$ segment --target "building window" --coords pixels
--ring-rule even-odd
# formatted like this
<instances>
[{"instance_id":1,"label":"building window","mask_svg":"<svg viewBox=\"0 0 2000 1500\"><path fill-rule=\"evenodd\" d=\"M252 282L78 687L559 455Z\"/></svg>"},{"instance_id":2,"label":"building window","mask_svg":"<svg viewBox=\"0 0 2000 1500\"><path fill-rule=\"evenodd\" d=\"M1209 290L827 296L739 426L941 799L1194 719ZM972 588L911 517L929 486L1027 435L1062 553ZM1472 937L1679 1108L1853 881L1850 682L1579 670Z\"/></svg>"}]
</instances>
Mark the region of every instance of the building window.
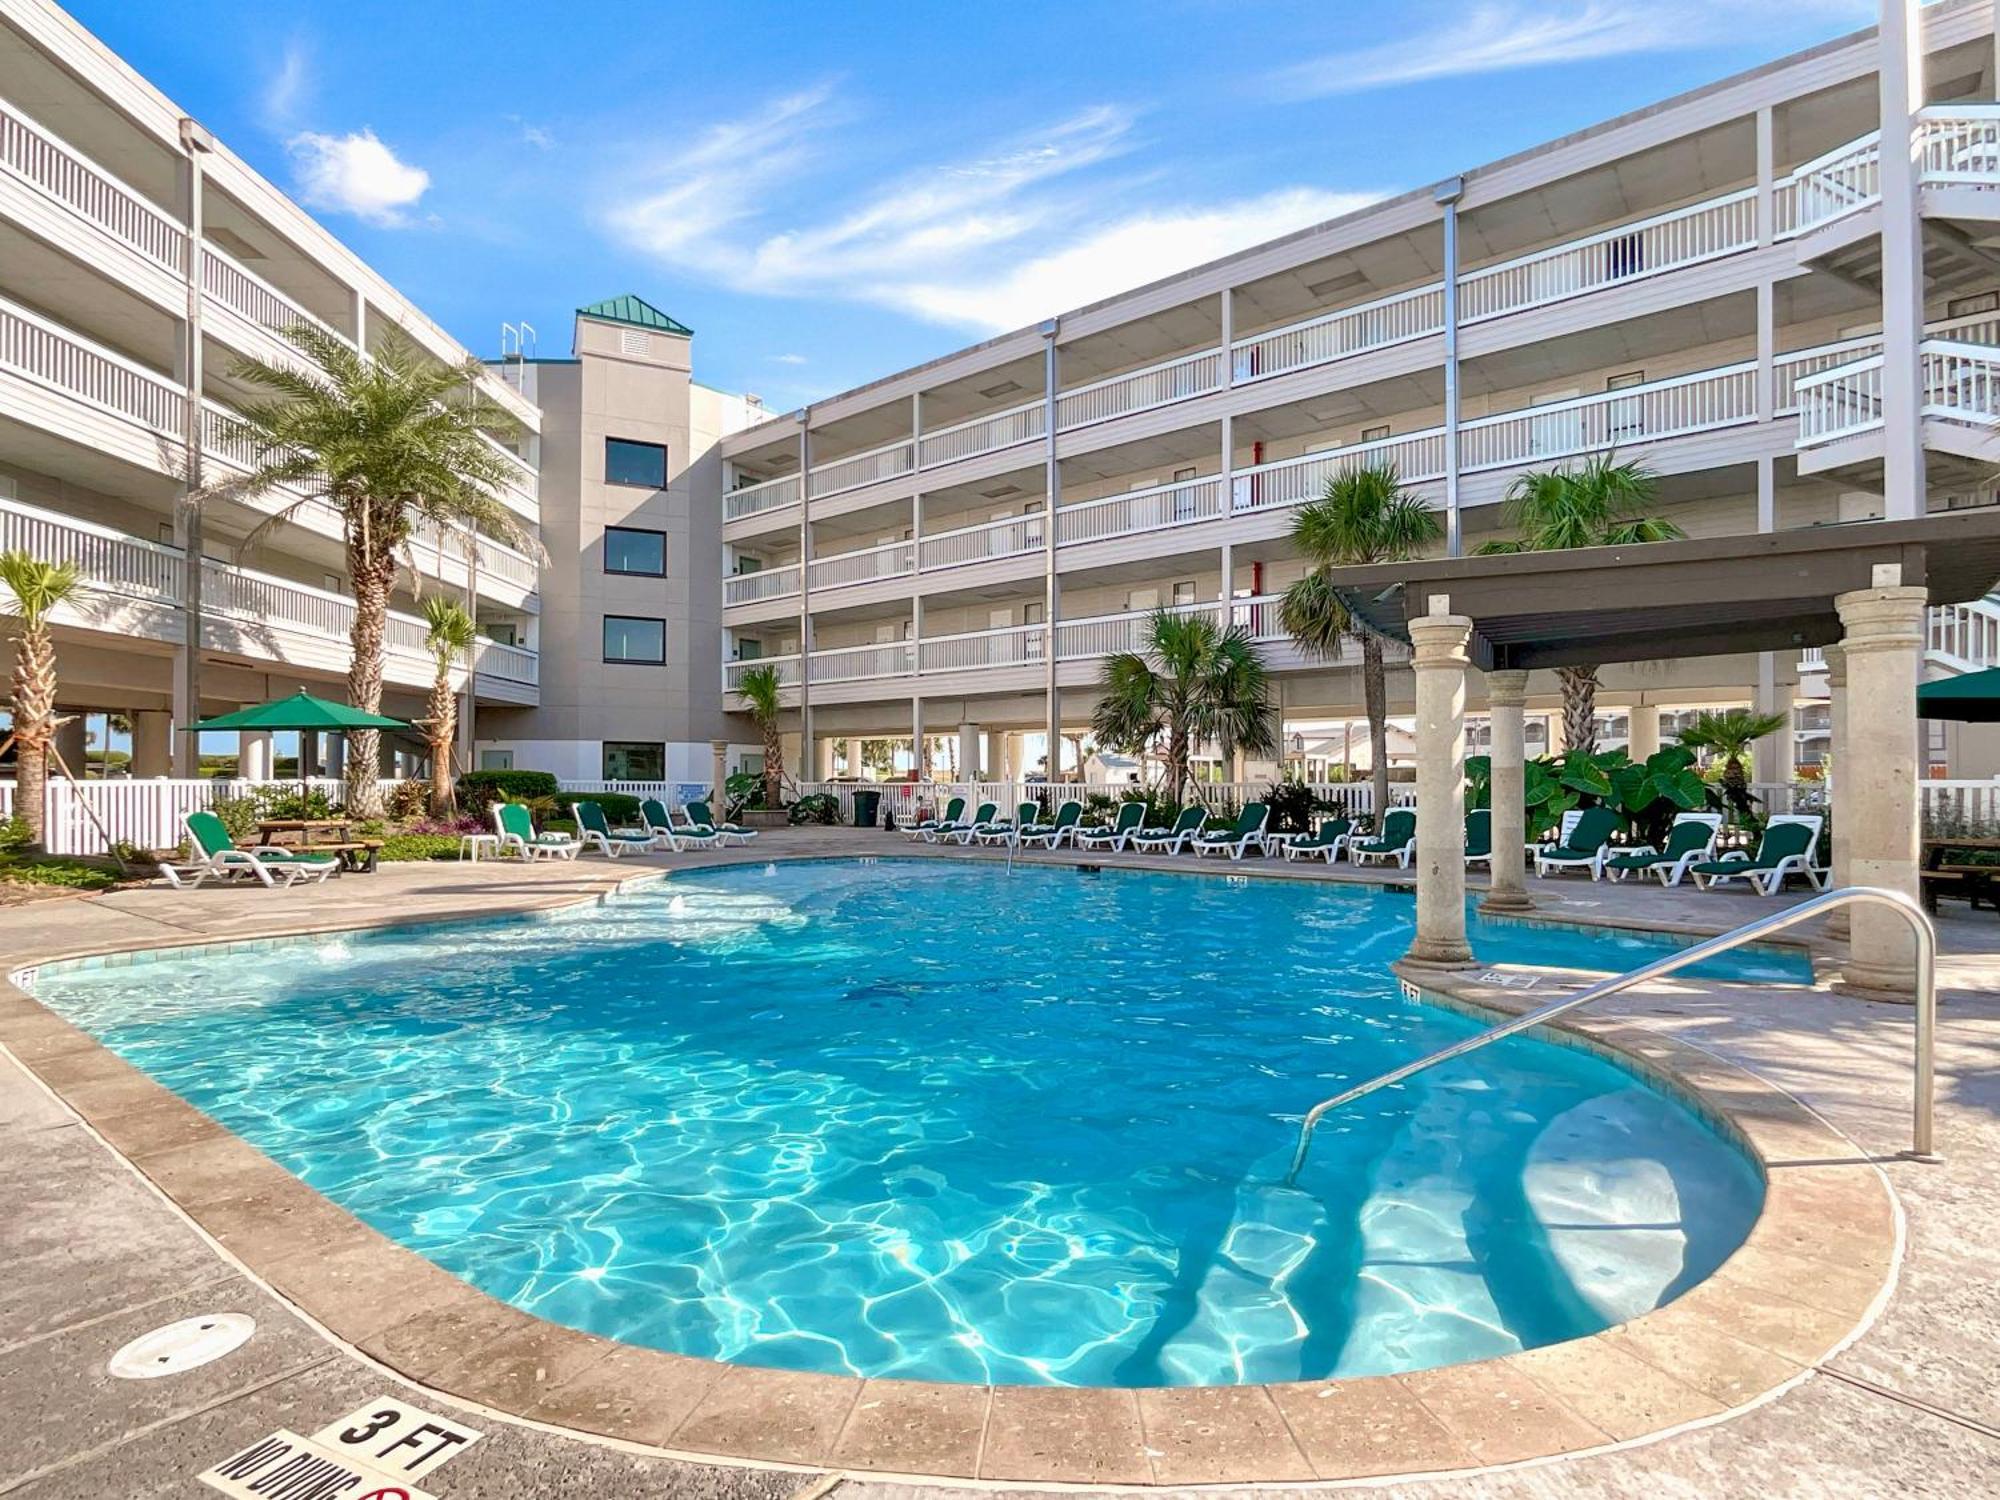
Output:
<instances>
[{"instance_id":1,"label":"building window","mask_svg":"<svg viewBox=\"0 0 2000 1500\"><path fill-rule=\"evenodd\" d=\"M607 615L603 618L603 660L608 663L657 664L664 664L664 619Z\"/></svg>"},{"instance_id":2,"label":"building window","mask_svg":"<svg viewBox=\"0 0 2000 1500\"><path fill-rule=\"evenodd\" d=\"M1947 305L1947 318L1955 319L2000 311L2000 292L1991 291L1950 300Z\"/></svg>"},{"instance_id":3,"label":"building window","mask_svg":"<svg viewBox=\"0 0 2000 1500\"><path fill-rule=\"evenodd\" d=\"M607 742L602 744L602 778L608 781L659 781L664 779L664 744L659 742Z\"/></svg>"},{"instance_id":4,"label":"building window","mask_svg":"<svg viewBox=\"0 0 2000 1500\"><path fill-rule=\"evenodd\" d=\"M1620 279L1638 274L1645 269L1645 247L1643 233L1636 231L1615 237L1605 242L1607 275L1611 279Z\"/></svg>"},{"instance_id":5,"label":"building window","mask_svg":"<svg viewBox=\"0 0 2000 1500\"><path fill-rule=\"evenodd\" d=\"M1391 426L1386 424L1365 427L1361 430L1360 439L1363 443L1385 440L1391 436Z\"/></svg>"},{"instance_id":6,"label":"building window","mask_svg":"<svg viewBox=\"0 0 2000 1500\"><path fill-rule=\"evenodd\" d=\"M512 750L485 749L480 751L479 768L484 771L509 771L514 769L514 754Z\"/></svg>"},{"instance_id":7,"label":"building window","mask_svg":"<svg viewBox=\"0 0 2000 1500\"><path fill-rule=\"evenodd\" d=\"M608 526L604 534L604 571L608 574L634 575L659 577L664 576L664 534L657 531Z\"/></svg>"},{"instance_id":8,"label":"building window","mask_svg":"<svg viewBox=\"0 0 2000 1500\"><path fill-rule=\"evenodd\" d=\"M605 455L605 481L609 483L657 489L666 488L668 451L664 445L607 437Z\"/></svg>"},{"instance_id":9,"label":"building window","mask_svg":"<svg viewBox=\"0 0 2000 1500\"><path fill-rule=\"evenodd\" d=\"M1173 603L1177 606L1189 606L1196 602L1196 582L1191 579L1173 583Z\"/></svg>"},{"instance_id":10,"label":"building window","mask_svg":"<svg viewBox=\"0 0 2000 1500\"><path fill-rule=\"evenodd\" d=\"M752 638L739 641L736 648L736 660L741 661L757 661L763 659L764 643L759 639Z\"/></svg>"}]
</instances>

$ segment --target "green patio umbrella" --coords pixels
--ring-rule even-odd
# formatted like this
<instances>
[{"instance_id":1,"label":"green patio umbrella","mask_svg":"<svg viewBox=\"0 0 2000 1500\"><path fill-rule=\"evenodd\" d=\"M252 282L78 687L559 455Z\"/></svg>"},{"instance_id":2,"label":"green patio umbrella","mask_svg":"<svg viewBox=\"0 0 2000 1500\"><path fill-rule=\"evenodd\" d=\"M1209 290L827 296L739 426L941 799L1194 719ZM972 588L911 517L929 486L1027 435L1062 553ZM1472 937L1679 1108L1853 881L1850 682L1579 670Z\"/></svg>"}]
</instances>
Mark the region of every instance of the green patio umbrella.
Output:
<instances>
[{"instance_id":1,"label":"green patio umbrella","mask_svg":"<svg viewBox=\"0 0 2000 1500\"><path fill-rule=\"evenodd\" d=\"M394 729L410 727L404 721L359 710L347 705L313 697L302 688L295 694L196 723L194 731L288 731L343 732L361 729ZM301 788L306 780L303 743L297 758Z\"/></svg>"},{"instance_id":2,"label":"green patio umbrella","mask_svg":"<svg viewBox=\"0 0 2000 1500\"><path fill-rule=\"evenodd\" d=\"M2000 722L2000 668L1992 668L1921 684L1917 694L1919 718L1974 723Z\"/></svg>"}]
</instances>

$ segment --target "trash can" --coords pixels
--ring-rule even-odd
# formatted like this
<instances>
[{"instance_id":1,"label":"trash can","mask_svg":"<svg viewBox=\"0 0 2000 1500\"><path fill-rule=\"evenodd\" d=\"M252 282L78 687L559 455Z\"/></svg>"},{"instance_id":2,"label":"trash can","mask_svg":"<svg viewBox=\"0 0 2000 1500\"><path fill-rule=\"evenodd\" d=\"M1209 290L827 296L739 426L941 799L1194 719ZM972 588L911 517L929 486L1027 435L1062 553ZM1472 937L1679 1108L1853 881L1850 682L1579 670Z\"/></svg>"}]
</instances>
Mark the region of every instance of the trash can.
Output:
<instances>
[{"instance_id":1,"label":"trash can","mask_svg":"<svg viewBox=\"0 0 2000 1500\"><path fill-rule=\"evenodd\" d=\"M857 789L853 794L854 826L858 828L876 828L882 793L874 789Z\"/></svg>"}]
</instances>

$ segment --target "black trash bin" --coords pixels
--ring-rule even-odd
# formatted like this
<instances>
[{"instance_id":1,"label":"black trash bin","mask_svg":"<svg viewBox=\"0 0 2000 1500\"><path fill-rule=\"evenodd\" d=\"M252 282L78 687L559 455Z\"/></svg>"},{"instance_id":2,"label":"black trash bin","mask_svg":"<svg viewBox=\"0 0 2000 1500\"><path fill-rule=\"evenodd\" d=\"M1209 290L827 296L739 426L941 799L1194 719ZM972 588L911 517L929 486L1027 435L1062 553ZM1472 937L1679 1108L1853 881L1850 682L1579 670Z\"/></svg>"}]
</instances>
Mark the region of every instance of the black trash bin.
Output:
<instances>
[{"instance_id":1,"label":"black trash bin","mask_svg":"<svg viewBox=\"0 0 2000 1500\"><path fill-rule=\"evenodd\" d=\"M882 795L878 789L857 789L853 794L854 826L858 828L874 828L878 826L878 814Z\"/></svg>"}]
</instances>

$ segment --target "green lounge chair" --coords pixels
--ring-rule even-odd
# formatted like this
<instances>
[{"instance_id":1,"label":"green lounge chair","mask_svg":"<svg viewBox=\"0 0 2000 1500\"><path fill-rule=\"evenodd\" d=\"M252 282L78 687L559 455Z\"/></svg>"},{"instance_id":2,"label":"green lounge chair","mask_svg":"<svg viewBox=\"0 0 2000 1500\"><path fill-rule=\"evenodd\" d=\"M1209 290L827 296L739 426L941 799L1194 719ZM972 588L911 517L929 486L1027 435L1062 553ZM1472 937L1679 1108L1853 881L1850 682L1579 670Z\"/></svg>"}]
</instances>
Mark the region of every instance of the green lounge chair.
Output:
<instances>
[{"instance_id":1,"label":"green lounge chair","mask_svg":"<svg viewBox=\"0 0 2000 1500\"><path fill-rule=\"evenodd\" d=\"M1320 858L1329 863L1337 862L1347 846L1352 834L1353 822L1349 817L1321 817L1313 833L1285 836L1278 846L1286 860Z\"/></svg>"},{"instance_id":2,"label":"green lounge chair","mask_svg":"<svg viewBox=\"0 0 2000 1500\"><path fill-rule=\"evenodd\" d=\"M1181 810L1171 827L1155 827L1143 828L1134 834L1130 842L1139 852L1177 854L1199 833L1206 818L1206 810L1198 805L1190 805Z\"/></svg>"},{"instance_id":3,"label":"green lounge chair","mask_svg":"<svg viewBox=\"0 0 2000 1500\"><path fill-rule=\"evenodd\" d=\"M1017 840L1022 845L1035 843L1052 850L1058 847L1066 840L1073 844L1083 809L1080 802L1066 801L1057 808L1053 820L1047 824L1038 822L1022 827Z\"/></svg>"},{"instance_id":4,"label":"green lounge chair","mask_svg":"<svg viewBox=\"0 0 2000 1500\"><path fill-rule=\"evenodd\" d=\"M684 844L699 847L714 847L720 836L715 832L675 827L668 809L656 798L646 798L641 803L642 819L653 836L656 846L663 844L674 852L680 852Z\"/></svg>"},{"instance_id":5,"label":"green lounge chair","mask_svg":"<svg viewBox=\"0 0 2000 1500\"><path fill-rule=\"evenodd\" d=\"M907 839L913 842L921 839L928 842L933 841L930 837L947 824L956 824L962 816L965 808L965 798L953 795L946 804L942 816L905 824L902 829Z\"/></svg>"},{"instance_id":6,"label":"green lounge chair","mask_svg":"<svg viewBox=\"0 0 2000 1500\"><path fill-rule=\"evenodd\" d=\"M495 803L492 812L503 852L509 848L517 849L523 858L553 858L574 859L581 852L581 841L568 835L553 833L536 833L528 807L522 803Z\"/></svg>"},{"instance_id":7,"label":"green lounge chair","mask_svg":"<svg viewBox=\"0 0 2000 1500\"><path fill-rule=\"evenodd\" d=\"M998 820L998 804L991 802L981 802L972 817L948 829L938 830L937 841L954 840L962 846L969 845L978 834L993 827Z\"/></svg>"},{"instance_id":8,"label":"green lounge chair","mask_svg":"<svg viewBox=\"0 0 2000 1500\"><path fill-rule=\"evenodd\" d=\"M573 805L584 845L598 847L609 857L616 858L628 853L647 852L655 847L655 840L650 831L644 833L612 828L600 804L594 801L578 801Z\"/></svg>"},{"instance_id":9,"label":"green lounge chair","mask_svg":"<svg viewBox=\"0 0 2000 1500\"><path fill-rule=\"evenodd\" d=\"M1245 804L1231 830L1200 833L1191 842L1197 856L1226 853L1232 861L1239 861L1246 849L1254 848L1261 853L1265 852L1265 830L1269 813L1268 806L1260 801Z\"/></svg>"},{"instance_id":10,"label":"green lounge chair","mask_svg":"<svg viewBox=\"0 0 2000 1500\"><path fill-rule=\"evenodd\" d=\"M1038 805L1032 802L1022 802L1017 805L1014 817L1010 819L993 818L977 830L975 837L982 844L1006 844L1013 840L1017 828L1024 827L1033 822L1038 814Z\"/></svg>"},{"instance_id":11,"label":"green lounge chair","mask_svg":"<svg viewBox=\"0 0 2000 1500\"><path fill-rule=\"evenodd\" d=\"M1098 828L1079 828L1072 838L1073 845L1081 849L1123 851L1142 825L1147 808L1145 803L1138 801L1127 801L1120 806L1111 826Z\"/></svg>"},{"instance_id":12,"label":"green lounge chair","mask_svg":"<svg viewBox=\"0 0 2000 1500\"><path fill-rule=\"evenodd\" d=\"M336 854L266 847L242 848L235 844L222 820L210 811L196 811L183 818L195 857L186 866L164 864L160 867L169 884L179 888L197 888L210 874L226 880L240 874L249 874L268 887L291 886L307 879L323 882L340 867Z\"/></svg>"},{"instance_id":13,"label":"green lounge chair","mask_svg":"<svg viewBox=\"0 0 2000 1500\"><path fill-rule=\"evenodd\" d=\"M1404 806L1390 809L1383 817L1380 837L1364 842L1350 842L1348 848L1349 860L1355 864L1395 861L1401 868L1407 868L1414 855L1418 815L1413 807Z\"/></svg>"},{"instance_id":14,"label":"green lounge chair","mask_svg":"<svg viewBox=\"0 0 2000 1500\"><path fill-rule=\"evenodd\" d=\"M1466 864L1485 863L1490 871L1493 853L1491 809L1476 809L1468 812L1465 817L1464 837L1465 847L1464 857Z\"/></svg>"},{"instance_id":15,"label":"green lounge chair","mask_svg":"<svg viewBox=\"0 0 2000 1500\"><path fill-rule=\"evenodd\" d=\"M1722 822L1722 814L1705 812L1682 812L1675 817L1664 850L1651 845L1639 845L1607 858L1604 869L1612 881L1622 880L1627 874L1656 875L1664 886L1675 887L1695 864L1714 862L1716 842Z\"/></svg>"},{"instance_id":16,"label":"green lounge chair","mask_svg":"<svg viewBox=\"0 0 2000 1500\"><path fill-rule=\"evenodd\" d=\"M1825 887L1812 862L1823 821L1819 815L1774 815L1766 826L1754 859L1737 852L1718 860L1695 863L1689 868L1698 888L1711 889L1725 882L1742 879L1765 896L1777 894L1791 874L1801 874L1816 891Z\"/></svg>"},{"instance_id":17,"label":"green lounge chair","mask_svg":"<svg viewBox=\"0 0 2000 1500\"><path fill-rule=\"evenodd\" d=\"M707 801L690 801L682 808L687 826L695 830L713 833L722 845L746 845L757 836L757 830L727 822L717 823Z\"/></svg>"},{"instance_id":18,"label":"green lounge chair","mask_svg":"<svg viewBox=\"0 0 2000 1500\"><path fill-rule=\"evenodd\" d=\"M1543 876L1554 870L1585 868L1589 870L1594 882L1603 878L1605 862L1613 853L1611 839L1622 827L1621 818L1608 807L1595 807L1584 810L1561 844L1535 850L1536 875Z\"/></svg>"}]
</instances>

